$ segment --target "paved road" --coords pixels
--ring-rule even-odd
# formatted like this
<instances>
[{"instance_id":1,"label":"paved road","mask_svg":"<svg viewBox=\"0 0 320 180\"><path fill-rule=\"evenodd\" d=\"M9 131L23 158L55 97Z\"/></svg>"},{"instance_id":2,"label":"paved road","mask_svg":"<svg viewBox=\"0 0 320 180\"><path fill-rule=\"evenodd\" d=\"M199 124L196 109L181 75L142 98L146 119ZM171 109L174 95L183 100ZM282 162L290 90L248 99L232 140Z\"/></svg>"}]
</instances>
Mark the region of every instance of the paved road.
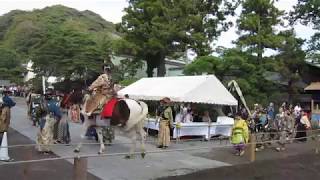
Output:
<instances>
[{"instance_id":1,"label":"paved road","mask_svg":"<svg viewBox=\"0 0 320 180\"><path fill-rule=\"evenodd\" d=\"M193 152L173 152L169 153L148 154L144 160L138 157L132 160L127 160L122 157L103 157L89 158L88 163L88 172L102 179L109 180L121 179L140 180L144 180L161 177L169 175L179 175L188 173L203 169L220 167L223 166L228 166L229 164L223 162L192 155ZM32 126L26 115L26 106L22 99L16 99L18 105L12 109L12 118L11 127L23 135L34 141L35 140L38 129ZM52 149L54 153L59 156L70 156L75 155L73 152L73 146L57 146ZM216 145L212 142L191 142L193 143L172 144L171 149L178 148L197 147L199 146ZM72 139L72 143L78 143L80 140L79 133L81 129L81 125L79 124L70 123L70 128ZM116 144L107 148L107 153L117 153L122 152L124 153L129 151L129 144ZM99 149L99 145L93 145L89 146L84 146L82 150L81 154L92 154L96 155ZM130 142L129 139L122 134L118 133L116 135L115 143L126 143ZM146 146L147 151L154 151L158 150L154 143L148 143ZM209 152L209 150L205 151L196 151L199 152ZM148 140L154 140L151 136ZM67 162L73 163L71 159ZM92 143L92 140L85 141Z\"/></svg>"},{"instance_id":2,"label":"paved road","mask_svg":"<svg viewBox=\"0 0 320 180\"><path fill-rule=\"evenodd\" d=\"M258 161L254 163L248 164L241 164L228 167L224 167L206 170L201 171L190 174L180 176L163 178L157 180L196 180L194 179L203 180L263 180L315 180L320 179L320 175L319 171L320 167L320 155L310 154L304 154L284 158L268 160Z\"/></svg>"},{"instance_id":3,"label":"paved road","mask_svg":"<svg viewBox=\"0 0 320 180\"><path fill-rule=\"evenodd\" d=\"M216 141L204 142L196 141L194 142L185 142L178 144L172 144L170 149L179 149L201 147L215 147L201 150L165 153L148 154L144 160L139 157L132 160L126 160L121 157L105 157L89 158L88 165L89 179L122 180L128 179L133 180L140 180L161 178L170 180L173 179L213 179L211 178L220 179L264 179L269 176L269 172L275 172L270 177L278 178L280 174L284 176L287 172L292 174L299 173L308 173L312 174L312 168L307 171L298 171L310 166L305 163L312 163L316 168L320 167L317 163L319 157L313 158L312 151L313 153L314 143L292 144L288 145L287 151L280 153L276 152L271 148L257 154L257 162L253 164L248 164L248 158L244 157L233 156L231 148L215 148L225 144L225 142L220 143ZM35 139L38 129L32 126L30 121L26 118L26 108L24 103L21 99L17 99L18 105L12 109L12 120L11 127L18 132L12 131L9 132L9 145L32 143ZM34 164L31 165L31 173L34 180L43 179L71 179L72 175L72 160L64 161L65 160ZM0 179L15 179L20 180L22 175L23 164L19 166L0 166ZM129 144L118 144L130 142L124 135L117 132L115 143L119 143L107 148L107 153L129 152ZM73 146L57 146L52 149L57 156L70 156L75 155L73 152ZM80 124L70 123L71 127L72 143L76 143L80 141L79 132L81 128ZM25 149L10 149L11 156L16 160L20 160L24 158ZM99 147L98 145L84 146L81 154L97 154ZM148 143L146 147L148 151L158 150L153 143ZM33 151L33 159L45 158ZM148 140L154 140L151 136ZM88 140L85 142L94 142ZM302 177L297 174L296 177Z\"/></svg>"},{"instance_id":4,"label":"paved road","mask_svg":"<svg viewBox=\"0 0 320 180\"><path fill-rule=\"evenodd\" d=\"M2 163L0 161L0 180L24 180L25 176L29 178L25 180L71 180L73 176L73 168L72 164L67 161L63 160L56 161L44 162L28 164L12 165L1 165ZM23 148L12 148L9 153L10 157L15 159L13 161L18 161L25 160L30 157L33 159L40 159L54 157L58 157L55 155L45 155L37 153L34 148ZM32 144L35 142L22 135L16 131L10 128L8 140L10 145L23 144ZM90 180L99 180L99 178L89 173L88 178ZM24 170L29 166L28 175L24 175ZM31 152L31 156L28 157L28 152Z\"/></svg>"}]
</instances>

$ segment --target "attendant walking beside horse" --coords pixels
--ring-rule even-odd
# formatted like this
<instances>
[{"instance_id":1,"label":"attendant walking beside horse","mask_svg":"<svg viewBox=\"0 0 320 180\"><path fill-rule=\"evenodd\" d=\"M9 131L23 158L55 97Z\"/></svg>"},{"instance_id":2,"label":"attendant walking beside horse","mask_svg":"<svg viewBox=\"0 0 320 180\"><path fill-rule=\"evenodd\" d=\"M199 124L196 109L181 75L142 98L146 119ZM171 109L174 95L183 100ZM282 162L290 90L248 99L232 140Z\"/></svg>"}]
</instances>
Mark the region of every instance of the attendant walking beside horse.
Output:
<instances>
[{"instance_id":1,"label":"attendant walking beside horse","mask_svg":"<svg viewBox=\"0 0 320 180\"><path fill-rule=\"evenodd\" d=\"M45 95L45 99L42 100L41 103L40 107L41 111L40 115L41 117L40 123L40 127L37 138L37 145L38 143L37 150L40 152L46 153L50 153L51 151L50 145L54 143L58 140L58 137L59 123L62 117L62 112L61 114L60 108L56 101L53 98L53 94L49 93Z\"/></svg>"},{"instance_id":2,"label":"attendant walking beside horse","mask_svg":"<svg viewBox=\"0 0 320 180\"><path fill-rule=\"evenodd\" d=\"M160 101L161 104L158 110L157 114L159 117L159 125L158 144L158 148L162 148L167 149L170 144L170 127L173 127L173 118L172 109L170 106L170 99L166 97Z\"/></svg>"}]
</instances>

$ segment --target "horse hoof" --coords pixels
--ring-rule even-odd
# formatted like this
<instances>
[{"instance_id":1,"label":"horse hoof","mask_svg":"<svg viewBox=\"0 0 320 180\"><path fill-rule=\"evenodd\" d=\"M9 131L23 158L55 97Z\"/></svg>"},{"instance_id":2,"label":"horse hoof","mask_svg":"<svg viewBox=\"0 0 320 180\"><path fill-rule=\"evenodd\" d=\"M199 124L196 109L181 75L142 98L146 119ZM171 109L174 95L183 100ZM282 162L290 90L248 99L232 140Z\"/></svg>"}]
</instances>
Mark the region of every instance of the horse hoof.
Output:
<instances>
[{"instance_id":1,"label":"horse hoof","mask_svg":"<svg viewBox=\"0 0 320 180\"><path fill-rule=\"evenodd\" d=\"M103 154L105 152L103 151L99 151L98 154Z\"/></svg>"},{"instance_id":2,"label":"horse hoof","mask_svg":"<svg viewBox=\"0 0 320 180\"><path fill-rule=\"evenodd\" d=\"M80 151L80 149L74 149L74 153L79 153Z\"/></svg>"},{"instance_id":3,"label":"horse hoof","mask_svg":"<svg viewBox=\"0 0 320 180\"><path fill-rule=\"evenodd\" d=\"M134 158L130 155L126 155L125 158L126 159L132 159Z\"/></svg>"},{"instance_id":4,"label":"horse hoof","mask_svg":"<svg viewBox=\"0 0 320 180\"><path fill-rule=\"evenodd\" d=\"M144 159L146 155L145 151L144 153L143 151L141 154L142 159Z\"/></svg>"}]
</instances>

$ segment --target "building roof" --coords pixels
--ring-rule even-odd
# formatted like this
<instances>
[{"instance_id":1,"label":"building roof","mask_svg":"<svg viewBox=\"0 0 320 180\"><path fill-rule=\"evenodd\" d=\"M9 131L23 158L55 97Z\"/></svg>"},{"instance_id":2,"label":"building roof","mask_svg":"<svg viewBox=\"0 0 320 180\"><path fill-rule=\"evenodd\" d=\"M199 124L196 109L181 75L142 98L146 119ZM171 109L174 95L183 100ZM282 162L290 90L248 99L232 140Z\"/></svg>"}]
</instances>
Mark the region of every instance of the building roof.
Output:
<instances>
[{"instance_id":1,"label":"building roof","mask_svg":"<svg viewBox=\"0 0 320 180\"><path fill-rule=\"evenodd\" d=\"M130 98L144 100L150 100L159 101L165 97L169 97L173 102L180 102L201 103L206 104L225 105L236 106L238 102L216 77L217 76L211 75L207 75L203 76L182 76L164 77L144 78L119 91L117 95L122 96L128 94Z\"/></svg>"},{"instance_id":2,"label":"building roof","mask_svg":"<svg viewBox=\"0 0 320 180\"><path fill-rule=\"evenodd\" d=\"M310 85L305 88L306 91L319 90L320 90L320 82L312 82Z\"/></svg>"},{"instance_id":3,"label":"building roof","mask_svg":"<svg viewBox=\"0 0 320 180\"><path fill-rule=\"evenodd\" d=\"M317 68L320 68L320 62L309 59L308 58L305 62L309 65Z\"/></svg>"}]
</instances>

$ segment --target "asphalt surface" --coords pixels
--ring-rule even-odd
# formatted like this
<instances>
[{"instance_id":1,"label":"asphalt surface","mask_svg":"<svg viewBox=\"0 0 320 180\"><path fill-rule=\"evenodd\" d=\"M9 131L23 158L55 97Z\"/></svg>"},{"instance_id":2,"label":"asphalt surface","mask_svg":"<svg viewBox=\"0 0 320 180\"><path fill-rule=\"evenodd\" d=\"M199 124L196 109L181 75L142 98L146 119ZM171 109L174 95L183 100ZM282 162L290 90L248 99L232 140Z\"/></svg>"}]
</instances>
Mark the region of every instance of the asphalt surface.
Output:
<instances>
[{"instance_id":1,"label":"asphalt surface","mask_svg":"<svg viewBox=\"0 0 320 180\"><path fill-rule=\"evenodd\" d=\"M209 158L216 159L225 157L225 161L233 162L236 165L224 167L204 170L185 175L160 178L159 180L192 180L196 179L201 180L220 180L231 180L235 179L240 180L284 180L282 179L292 180L311 179L313 180L320 179L320 175L319 171L320 167L320 155L314 154L310 148L301 148L301 146L311 145L309 144L293 144L288 147L290 149L300 149L290 151L287 153L278 154L269 149L257 154L257 161L249 164L246 157L241 158L230 155L231 151L226 149L215 150L211 157L206 154L201 154ZM0 180L21 180L25 179L32 180L71 180L73 177L73 168L72 164L64 160L60 160L54 161L15 165L4 165L0 163ZM28 159L28 152L32 152L31 159L39 159L53 157L58 157L55 155L45 155L37 153L34 148L14 148L10 149L10 156L15 161ZM27 144L34 143L30 139L11 129L9 130L8 140L11 145L20 144ZM88 174L88 180L98 180L98 178L89 173ZM304 154L294 154L292 151L302 153ZM26 168L29 171L25 172ZM265 157L269 154L268 158Z\"/></svg>"},{"instance_id":2,"label":"asphalt surface","mask_svg":"<svg viewBox=\"0 0 320 180\"><path fill-rule=\"evenodd\" d=\"M233 166L211 169L200 171L190 174L180 176L172 177L161 178L157 180L214 180L278 180L315 180L320 179L320 175L319 171L320 167L320 155L312 153L310 154L306 154L294 156L274 160L269 160L257 161L253 163L235 165Z\"/></svg>"},{"instance_id":3,"label":"asphalt surface","mask_svg":"<svg viewBox=\"0 0 320 180\"><path fill-rule=\"evenodd\" d=\"M186 180L192 179L203 180L221 179L259 180L293 180L308 179L313 180L320 179L320 155L314 154L315 141L310 141L307 143L295 143L287 145L287 150L280 153L275 151L276 144L263 151L256 154L257 161L253 163L249 163L247 154L243 157L234 156L232 148L216 148L186 152L178 152L155 154L148 154L144 161L138 158L133 160L125 160L118 157L100 158L92 158L88 160L88 180L95 180L101 179L112 180L122 180L126 179L130 180L155 179L162 177L160 180L177 180L181 179ZM0 180L69 180L73 179L73 166L71 162L66 160L56 160L36 163L13 165L6 165L0 162ZM25 117L25 108L22 101L18 101L18 106L13 109L14 112L11 126L19 130L19 133L11 128L8 135L9 145L22 144L33 144L35 135L37 129L32 127ZM61 146L54 148L56 155L45 155L37 153L33 147L14 148L10 148L9 152L10 156L15 161L31 159L38 159L70 155L73 155L73 148L69 146ZM178 148L178 149L199 147L208 145L212 146L227 145L229 141L215 142L201 142L196 141L173 144L171 148ZM120 144L108 147L108 153L118 152L121 150L127 151L128 147ZM96 153L97 147L84 147L85 153ZM116 142L128 142L121 136L117 136ZM77 135L77 125L72 125L73 134ZM148 149L152 150L156 149L154 144L147 144ZM78 142L77 136L73 136L72 141ZM31 155L27 154L31 151Z\"/></svg>"},{"instance_id":4,"label":"asphalt surface","mask_svg":"<svg viewBox=\"0 0 320 180\"><path fill-rule=\"evenodd\" d=\"M73 180L73 165L65 160L57 160L55 161L51 161L34 163L22 164L17 165L17 164L8 165L4 165L3 162L0 162L0 180ZM9 156L15 161L25 160L30 159L41 159L45 158L58 157L55 155L46 155L40 154L36 151L34 147L18 147L14 148L9 148ZM11 128L8 134L8 142L10 145L23 144L31 144L35 143L28 138L15 131ZM98 180L100 179L89 173L88 174L88 180Z\"/></svg>"}]
</instances>

